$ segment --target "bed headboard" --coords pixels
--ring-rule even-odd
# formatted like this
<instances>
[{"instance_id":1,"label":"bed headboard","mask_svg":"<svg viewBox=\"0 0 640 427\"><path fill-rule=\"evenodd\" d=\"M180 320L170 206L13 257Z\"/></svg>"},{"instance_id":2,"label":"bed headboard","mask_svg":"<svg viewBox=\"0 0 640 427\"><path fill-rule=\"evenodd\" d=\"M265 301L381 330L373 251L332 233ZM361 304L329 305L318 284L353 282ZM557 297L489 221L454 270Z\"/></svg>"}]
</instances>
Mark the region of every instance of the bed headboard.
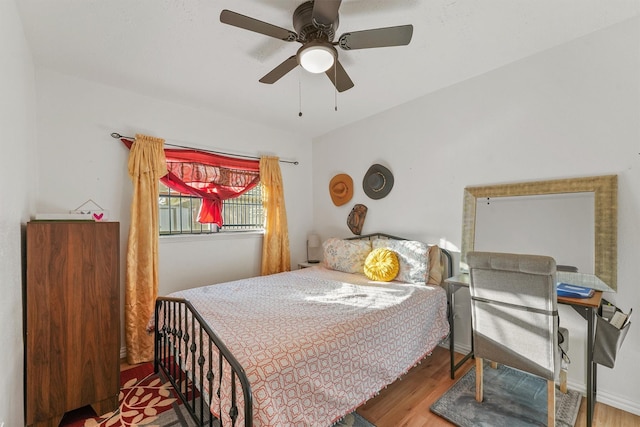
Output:
<instances>
[{"instance_id":1,"label":"bed headboard","mask_svg":"<svg viewBox=\"0 0 640 427\"><path fill-rule=\"evenodd\" d=\"M447 250L443 248L440 248L441 258L441 264L443 267L443 271L441 284L443 284L446 279L453 276L453 259L451 253ZM394 240L411 240L406 238L395 236L389 234L383 233L377 232L379 233L374 233L346 238L345 240L370 240L378 238L384 238Z\"/></svg>"}]
</instances>

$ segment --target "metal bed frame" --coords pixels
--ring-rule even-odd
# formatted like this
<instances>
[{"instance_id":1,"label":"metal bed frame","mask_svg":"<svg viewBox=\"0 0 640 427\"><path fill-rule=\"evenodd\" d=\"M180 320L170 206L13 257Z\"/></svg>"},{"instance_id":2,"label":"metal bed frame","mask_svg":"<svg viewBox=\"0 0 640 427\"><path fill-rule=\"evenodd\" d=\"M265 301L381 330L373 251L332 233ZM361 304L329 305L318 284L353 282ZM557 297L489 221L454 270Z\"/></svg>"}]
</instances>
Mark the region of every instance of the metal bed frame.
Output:
<instances>
[{"instance_id":1,"label":"metal bed frame","mask_svg":"<svg viewBox=\"0 0 640 427\"><path fill-rule=\"evenodd\" d=\"M221 400L224 375L230 376L231 402L228 414L232 426L236 426L239 413L238 398L243 393L244 427L253 427L253 407L251 386L243 368L231 352L205 321L189 301L182 298L158 297L156 301L154 317L156 327L154 345L154 371L163 375L169 380L178 396L198 426L222 427L221 415L223 410ZM448 250L441 248L442 260L445 266L442 281L452 276L452 256ZM379 237L397 240L408 240L383 233L374 233L350 238L345 240L370 239ZM216 395L220 404L217 417L212 414L210 408L212 398L204 390ZM192 367L185 373L185 365Z\"/></svg>"},{"instance_id":2,"label":"metal bed frame","mask_svg":"<svg viewBox=\"0 0 640 427\"><path fill-rule=\"evenodd\" d=\"M252 427L252 395L251 388L244 369L226 346L213 331L189 301L181 298L157 297L155 309L155 321L154 372L163 374L171 383L175 391L198 426L222 426L222 422L211 413L210 406L211 399L204 390L215 393L220 403L218 414L222 415L222 403L221 399L224 371L230 369L231 405L228 413L232 426L236 425L239 412L237 404L237 381L241 382L240 387L244 400L245 427ZM184 367L188 362L192 368L188 374ZM209 387L203 388L204 383ZM161 320L162 326L158 328Z\"/></svg>"}]
</instances>

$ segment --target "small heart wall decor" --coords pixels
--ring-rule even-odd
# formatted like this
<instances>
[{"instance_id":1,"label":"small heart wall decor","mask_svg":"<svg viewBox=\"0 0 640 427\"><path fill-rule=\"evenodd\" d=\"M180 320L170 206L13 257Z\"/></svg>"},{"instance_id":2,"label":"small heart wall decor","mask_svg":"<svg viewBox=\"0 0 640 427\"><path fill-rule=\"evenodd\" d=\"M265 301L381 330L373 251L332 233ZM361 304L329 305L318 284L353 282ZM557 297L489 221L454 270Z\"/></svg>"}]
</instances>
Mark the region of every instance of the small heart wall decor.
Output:
<instances>
[{"instance_id":1,"label":"small heart wall decor","mask_svg":"<svg viewBox=\"0 0 640 427\"><path fill-rule=\"evenodd\" d=\"M108 217L108 211L103 209L103 208L91 199L89 199L69 213L75 214L89 215L91 219L98 222L103 221L107 221Z\"/></svg>"}]
</instances>

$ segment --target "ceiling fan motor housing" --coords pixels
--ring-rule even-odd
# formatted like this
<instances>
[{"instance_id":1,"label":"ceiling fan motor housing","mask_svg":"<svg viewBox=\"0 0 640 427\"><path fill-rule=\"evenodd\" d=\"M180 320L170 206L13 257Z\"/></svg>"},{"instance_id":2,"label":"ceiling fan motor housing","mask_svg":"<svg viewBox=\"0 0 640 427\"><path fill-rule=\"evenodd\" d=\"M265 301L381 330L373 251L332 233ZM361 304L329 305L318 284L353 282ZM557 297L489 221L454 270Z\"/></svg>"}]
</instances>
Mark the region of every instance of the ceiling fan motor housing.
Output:
<instances>
[{"instance_id":1,"label":"ceiling fan motor housing","mask_svg":"<svg viewBox=\"0 0 640 427\"><path fill-rule=\"evenodd\" d=\"M339 22L339 17L333 23L326 25L316 22L315 23L312 16L313 8L313 1L307 1L297 7L293 14L293 26L299 37L299 41L303 43L314 40L325 41L331 42L335 37Z\"/></svg>"}]
</instances>

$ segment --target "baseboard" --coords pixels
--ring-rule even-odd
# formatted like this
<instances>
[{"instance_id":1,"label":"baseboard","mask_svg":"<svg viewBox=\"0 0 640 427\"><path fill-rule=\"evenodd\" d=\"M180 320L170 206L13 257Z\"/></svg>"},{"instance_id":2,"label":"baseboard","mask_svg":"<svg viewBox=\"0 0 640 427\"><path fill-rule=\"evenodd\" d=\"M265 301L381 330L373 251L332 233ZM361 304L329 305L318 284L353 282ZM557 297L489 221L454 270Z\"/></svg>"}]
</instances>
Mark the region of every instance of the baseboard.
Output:
<instances>
[{"instance_id":1,"label":"baseboard","mask_svg":"<svg viewBox=\"0 0 640 427\"><path fill-rule=\"evenodd\" d=\"M596 401L632 414L640 416L640 404L629 400L622 396L613 394L606 391L597 390L596 397ZM586 395L586 384L572 381L568 381L567 385L570 389L578 391L584 396Z\"/></svg>"},{"instance_id":2,"label":"baseboard","mask_svg":"<svg viewBox=\"0 0 640 427\"><path fill-rule=\"evenodd\" d=\"M461 354L465 355L469 353L471 349L470 345L467 345L459 343L454 343L454 351ZM439 344L439 346L444 348L449 351L449 341L450 340L446 339Z\"/></svg>"},{"instance_id":3,"label":"baseboard","mask_svg":"<svg viewBox=\"0 0 640 427\"><path fill-rule=\"evenodd\" d=\"M607 392L597 391L597 402L599 402L633 414L640 416L640 405L636 402L631 401L621 396L615 395Z\"/></svg>"}]
</instances>

